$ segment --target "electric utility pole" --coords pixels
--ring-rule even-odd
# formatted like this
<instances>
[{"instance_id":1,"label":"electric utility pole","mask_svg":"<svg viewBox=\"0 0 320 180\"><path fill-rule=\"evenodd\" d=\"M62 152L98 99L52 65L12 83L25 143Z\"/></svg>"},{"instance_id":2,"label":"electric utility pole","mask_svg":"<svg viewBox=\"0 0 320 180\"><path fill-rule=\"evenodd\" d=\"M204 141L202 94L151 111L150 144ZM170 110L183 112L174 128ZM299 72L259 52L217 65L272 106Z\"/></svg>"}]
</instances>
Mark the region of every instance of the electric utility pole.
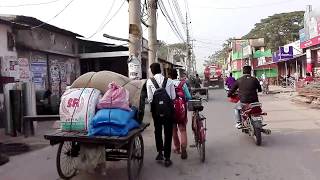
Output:
<instances>
[{"instance_id":1,"label":"electric utility pole","mask_svg":"<svg viewBox=\"0 0 320 180\"><path fill-rule=\"evenodd\" d=\"M141 65L142 37L141 16L141 0L128 0L129 4L129 50L128 71L128 75L130 79L140 79L142 78Z\"/></svg>"},{"instance_id":2,"label":"electric utility pole","mask_svg":"<svg viewBox=\"0 0 320 180\"><path fill-rule=\"evenodd\" d=\"M190 39L189 32L189 28L188 26L190 22L188 20L188 16L186 13L186 30L187 42L187 46L186 44L187 48L187 74L190 75L191 73L191 66L192 64L191 59L192 61L191 56L191 50Z\"/></svg>"},{"instance_id":3,"label":"electric utility pole","mask_svg":"<svg viewBox=\"0 0 320 180\"><path fill-rule=\"evenodd\" d=\"M148 66L149 66L153 63L157 62L157 57L156 59L157 53L157 49L158 45L157 38L157 23L156 19L157 3L158 0L148 0L148 10L147 8L148 16L148 56Z\"/></svg>"}]
</instances>

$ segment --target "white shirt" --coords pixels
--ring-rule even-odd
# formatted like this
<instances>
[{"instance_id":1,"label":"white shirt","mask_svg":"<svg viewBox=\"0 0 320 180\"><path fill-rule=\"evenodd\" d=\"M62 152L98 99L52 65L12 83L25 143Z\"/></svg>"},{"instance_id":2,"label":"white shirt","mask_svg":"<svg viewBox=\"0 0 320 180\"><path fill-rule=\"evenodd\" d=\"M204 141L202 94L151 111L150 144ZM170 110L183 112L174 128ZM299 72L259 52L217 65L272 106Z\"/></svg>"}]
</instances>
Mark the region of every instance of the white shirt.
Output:
<instances>
[{"instance_id":1,"label":"white shirt","mask_svg":"<svg viewBox=\"0 0 320 180\"><path fill-rule=\"evenodd\" d=\"M147 88L148 102L152 102L153 99L153 95L156 90L156 89L151 80L152 79L148 79L146 84ZM171 99L175 99L176 97L175 89L174 84L172 80L168 78L166 86L166 90ZM157 82L160 88L161 86L162 88L162 84L164 80L164 76L161 74L157 74L153 76Z\"/></svg>"}]
</instances>

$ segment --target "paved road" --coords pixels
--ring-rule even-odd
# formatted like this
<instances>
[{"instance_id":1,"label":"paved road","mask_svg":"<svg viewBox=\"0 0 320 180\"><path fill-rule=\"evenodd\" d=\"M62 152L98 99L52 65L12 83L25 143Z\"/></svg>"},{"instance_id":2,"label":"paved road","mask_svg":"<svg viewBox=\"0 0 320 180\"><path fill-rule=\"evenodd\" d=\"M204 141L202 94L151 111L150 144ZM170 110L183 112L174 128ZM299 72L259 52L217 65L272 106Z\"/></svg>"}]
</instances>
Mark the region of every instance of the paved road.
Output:
<instances>
[{"instance_id":1,"label":"paved road","mask_svg":"<svg viewBox=\"0 0 320 180\"><path fill-rule=\"evenodd\" d=\"M260 98L264 106L264 110L268 112L267 122L274 133L270 136L264 136L262 148L255 146L252 139L236 130L234 126L232 110L232 105L226 101L225 94L222 90L212 90L210 95L212 98L206 105L204 113L208 118L207 160L204 164L200 163L199 156L195 149L189 149L189 160L182 160L177 156L173 154L173 159L174 165L169 168L165 168L154 161L155 153L153 138L152 128L150 128L144 133L145 147L145 160L142 179L147 180L195 180L298 180L316 180L320 179L319 162L320 164L320 110L311 110L305 107L292 104L287 100L280 99L272 96L264 96ZM0 167L0 180L16 180L25 179L40 180L44 179L53 180L58 179L55 167L55 161L56 147L49 147L26 154L18 156L12 158L10 163L4 166ZM126 163L113 163L108 166L108 170L107 176L99 175L91 175L83 172L73 179L80 180L95 179L126 180ZM191 134L189 130L189 139L191 139Z\"/></svg>"}]
</instances>

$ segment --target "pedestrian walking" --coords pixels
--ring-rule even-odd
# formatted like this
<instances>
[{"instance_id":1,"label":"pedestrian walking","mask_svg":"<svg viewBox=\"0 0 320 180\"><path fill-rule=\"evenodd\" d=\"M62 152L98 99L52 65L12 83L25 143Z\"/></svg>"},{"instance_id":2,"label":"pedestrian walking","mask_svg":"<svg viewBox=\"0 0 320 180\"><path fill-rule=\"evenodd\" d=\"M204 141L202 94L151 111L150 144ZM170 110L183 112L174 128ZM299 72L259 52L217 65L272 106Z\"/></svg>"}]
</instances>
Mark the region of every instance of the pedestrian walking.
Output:
<instances>
[{"instance_id":1,"label":"pedestrian walking","mask_svg":"<svg viewBox=\"0 0 320 180\"><path fill-rule=\"evenodd\" d=\"M198 74L196 74L196 76L194 84L195 88L201 88L202 81L201 80Z\"/></svg>"},{"instance_id":2,"label":"pedestrian walking","mask_svg":"<svg viewBox=\"0 0 320 180\"><path fill-rule=\"evenodd\" d=\"M177 75L178 75L176 70L173 70L171 75L176 91L176 99L174 100L175 114L175 120L173 128L173 136L174 152L178 154L181 154L181 158L183 159L187 159L187 124L188 120L187 115L187 101L193 98L191 96L186 83L183 79L181 81L177 79Z\"/></svg>"},{"instance_id":3,"label":"pedestrian walking","mask_svg":"<svg viewBox=\"0 0 320 180\"><path fill-rule=\"evenodd\" d=\"M148 100L151 104L151 111L154 123L155 132L154 130L155 136L156 146L158 154L156 158L157 161L165 160L165 166L168 167L172 165L171 156L172 139L173 125L173 116L174 112L173 101L176 97L174 85L172 80L164 77L161 73L160 63L153 63L150 67L153 77L147 80L147 90ZM162 128L164 132L164 143L163 141L162 132Z\"/></svg>"}]
</instances>

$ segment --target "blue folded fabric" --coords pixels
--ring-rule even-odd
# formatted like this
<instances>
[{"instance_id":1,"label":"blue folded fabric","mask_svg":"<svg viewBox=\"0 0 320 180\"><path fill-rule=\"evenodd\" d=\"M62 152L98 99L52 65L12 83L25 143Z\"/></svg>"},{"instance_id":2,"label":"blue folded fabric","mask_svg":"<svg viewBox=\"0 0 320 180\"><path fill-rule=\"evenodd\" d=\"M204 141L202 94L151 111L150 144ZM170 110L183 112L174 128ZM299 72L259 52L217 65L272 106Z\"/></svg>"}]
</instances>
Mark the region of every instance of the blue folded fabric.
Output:
<instances>
[{"instance_id":1,"label":"blue folded fabric","mask_svg":"<svg viewBox=\"0 0 320 180\"><path fill-rule=\"evenodd\" d=\"M98 111L90 123L91 126L94 127L106 125L112 125L118 127L123 127L127 125L129 120L134 119L135 115L136 115L136 111L132 110L133 111L128 111L120 109L102 109Z\"/></svg>"},{"instance_id":2,"label":"blue folded fabric","mask_svg":"<svg viewBox=\"0 0 320 180\"><path fill-rule=\"evenodd\" d=\"M94 127L89 127L89 136L117 136L121 137L129 135L128 134L131 130L139 127L139 125L137 121L133 119L130 119L126 122L128 123L124 126L112 125L108 125L101 123Z\"/></svg>"}]
</instances>

